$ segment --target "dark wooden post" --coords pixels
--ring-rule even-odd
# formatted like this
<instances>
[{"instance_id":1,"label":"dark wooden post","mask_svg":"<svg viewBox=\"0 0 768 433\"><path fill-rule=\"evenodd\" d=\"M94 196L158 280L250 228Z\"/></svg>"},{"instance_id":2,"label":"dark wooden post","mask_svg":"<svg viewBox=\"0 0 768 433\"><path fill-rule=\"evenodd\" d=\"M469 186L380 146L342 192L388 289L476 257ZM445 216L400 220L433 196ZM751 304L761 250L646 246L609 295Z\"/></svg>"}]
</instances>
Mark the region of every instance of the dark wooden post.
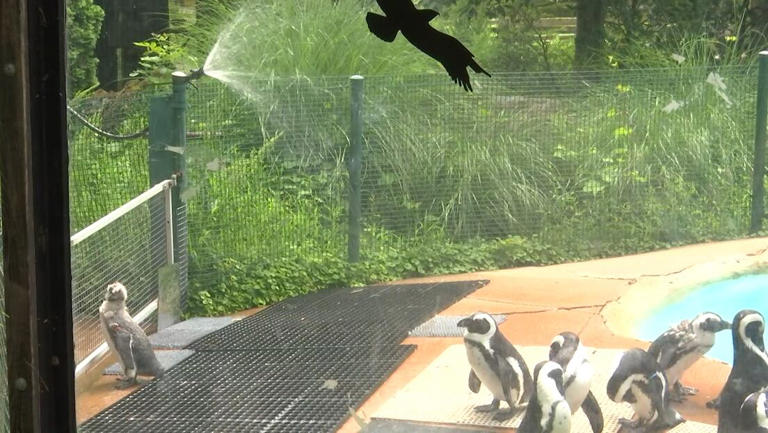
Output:
<instances>
[{"instance_id":1,"label":"dark wooden post","mask_svg":"<svg viewBox=\"0 0 768 433\"><path fill-rule=\"evenodd\" d=\"M2 203L6 321L7 325L8 373L11 431L15 433L40 432L75 432L73 343L72 339L68 188L65 100L64 0L0 0L0 145L0 179L2 183Z\"/></svg>"}]
</instances>

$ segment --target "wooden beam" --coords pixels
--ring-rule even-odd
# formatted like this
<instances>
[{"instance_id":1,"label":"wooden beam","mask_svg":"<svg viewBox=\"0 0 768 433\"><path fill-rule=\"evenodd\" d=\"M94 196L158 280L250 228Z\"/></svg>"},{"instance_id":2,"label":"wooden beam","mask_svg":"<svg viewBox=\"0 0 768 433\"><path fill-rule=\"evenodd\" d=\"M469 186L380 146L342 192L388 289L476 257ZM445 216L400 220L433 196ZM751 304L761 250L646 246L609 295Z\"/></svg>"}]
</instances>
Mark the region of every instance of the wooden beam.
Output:
<instances>
[{"instance_id":1,"label":"wooden beam","mask_svg":"<svg viewBox=\"0 0 768 433\"><path fill-rule=\"evenodd\" d=\"M10 432L75 432L74 401L74 371L71 314L71 278L70 274L68 190L65 96L64 0L0 0L0 125L2 137L0 148L0 180L2 184L2 202L6 329L7 334Z\"/></svg>"}]
</instances>

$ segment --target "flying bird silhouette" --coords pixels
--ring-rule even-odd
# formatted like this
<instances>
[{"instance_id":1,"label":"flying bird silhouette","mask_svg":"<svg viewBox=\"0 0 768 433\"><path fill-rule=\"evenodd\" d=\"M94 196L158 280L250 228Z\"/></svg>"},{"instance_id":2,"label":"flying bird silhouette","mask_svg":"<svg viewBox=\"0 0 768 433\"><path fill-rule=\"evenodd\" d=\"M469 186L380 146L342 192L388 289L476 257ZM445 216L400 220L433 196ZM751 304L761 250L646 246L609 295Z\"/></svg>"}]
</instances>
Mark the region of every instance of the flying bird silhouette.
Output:
<instances>
[{"instance_id":1,"label":"flying bird silhouette","mask_svg":"<svg viewBox=\"0 0 768 433\"><path fill-rule=\"evenodd\" d=\"M434 18L439 15L437 11L429 9L417 9L411 0L376 0L379 6L386 16L370 12L366 16L366 21L371 32L384 41L393 42L399 30L407 40L417 48L442 64L454 82L460 85L467 91L473 91L466 67L470 67L473 71L490 76L474 59L474 55L459 41L454 37L436 30L428 23Z\"/></svg>"}]
</instances>

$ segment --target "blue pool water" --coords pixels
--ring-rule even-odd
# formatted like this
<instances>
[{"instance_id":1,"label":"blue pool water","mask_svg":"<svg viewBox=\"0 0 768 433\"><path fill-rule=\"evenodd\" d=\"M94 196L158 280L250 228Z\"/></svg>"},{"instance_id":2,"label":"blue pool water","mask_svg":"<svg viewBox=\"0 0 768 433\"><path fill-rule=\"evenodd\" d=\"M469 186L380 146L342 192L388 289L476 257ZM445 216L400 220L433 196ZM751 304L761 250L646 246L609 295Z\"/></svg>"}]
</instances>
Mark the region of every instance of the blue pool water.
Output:
<instances>
[{"instance_id":1,"label":"blue pool water","mask_svg":"<svg viewBox=\"0 0 768 433\"><path fill-rule=\"evenodd\" d=\"M768 315L768 273L747 275L703 285L682 298L671 303L655 311L635 328L635 335L643 340L652 341L671 326L684 319L691 319L701 312L710 311L717 313L730 322L738 311L745 309L753 309L761 312L764 316ZM731 334L729 330L725 330L717 334L715 346L707 353L707 356L731 363L733 355Z\"/></svg>"}]
</instances>

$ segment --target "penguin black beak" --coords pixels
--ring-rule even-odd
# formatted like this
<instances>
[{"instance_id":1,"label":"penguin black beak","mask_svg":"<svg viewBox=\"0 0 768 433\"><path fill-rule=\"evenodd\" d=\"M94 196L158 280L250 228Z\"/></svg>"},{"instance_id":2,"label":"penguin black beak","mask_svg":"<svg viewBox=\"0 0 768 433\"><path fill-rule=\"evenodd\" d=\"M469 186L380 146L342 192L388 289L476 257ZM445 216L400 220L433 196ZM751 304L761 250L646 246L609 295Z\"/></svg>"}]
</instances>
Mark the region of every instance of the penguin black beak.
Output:
<instances>
[{"instance_id":1,"label":"penguin black beak","mask_svg":"<svg viewBox=\"0 0 768 433\"><path fill-rule=\"evenodd\" d=\"M729 329L733 328L731 323L726 321L722 321L721 323L721 327L717 330L719 331Z\"/></svg>"},{"instance_id":2,"label":"penguin black beak","mask_svg":"<svg viewBox=\"0 0 768 433\"><path fill-rule=\"evenodd\" d=\"M463 327L466 328L470 326L471 322L471 318L465 318L461 320L457 323L458 328L459 327Z\"/></svg>"}]
</instances>

